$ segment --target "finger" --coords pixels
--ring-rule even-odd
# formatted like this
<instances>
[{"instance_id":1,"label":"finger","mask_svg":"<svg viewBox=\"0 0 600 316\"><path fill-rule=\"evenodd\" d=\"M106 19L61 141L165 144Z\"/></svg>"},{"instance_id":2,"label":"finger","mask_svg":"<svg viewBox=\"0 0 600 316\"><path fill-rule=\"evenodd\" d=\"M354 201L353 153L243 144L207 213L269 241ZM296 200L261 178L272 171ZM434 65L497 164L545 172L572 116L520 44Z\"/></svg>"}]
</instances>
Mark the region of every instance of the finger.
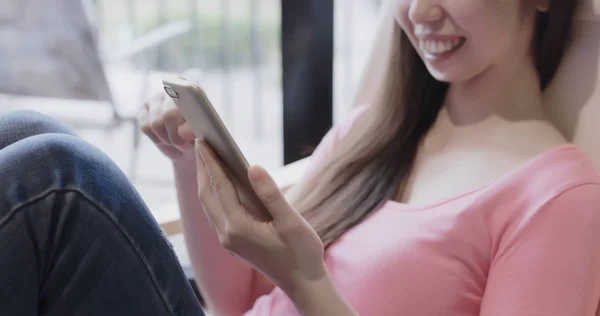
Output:
<instances>
[{"instance_id":1,"label":"finger","mask_svg":"<svg viewBox=\"0 0 600 316\"><path fill-rule=\"evenodd\" d=\"M150 115L149 114L149 109L150 107L147 101L146 103L144 103L143 107L139 112L137 117L140 128L144 126L149 124L149 119Z\"/></svg>"},{"instance_id":2,"label":"finger","mask_svg":"<svg viewBox=\"0 0 600 316\"><path fill-rule=\"evenodd\" d=\"M141 130L152 142L158 145L158 144L162 144L162 142L156 135L153 131L149 124L148 123L143 125L142 124Z\"/></svg>"},{"instance_id":3,"label":"finger","mask_svg":"<svg viewBox=\"0 0 600 316\"><path fill-rule=\"evenodd\" d=\"M139 119L141 123L147 123L149 119L150 105L149 103L150 101L144 103L143 107L140 112L138 118Z\"/></svg>"},{"instance_id":4,"label":"finger","mask_svg":"<svg viewBox=\"0 0 600 316\"><path fill-rule=\"evenodd\" d=\"M210 177L206 169L206 166L202 158L197 153L196 158L197 179L198 193L198 197L203 206L204 212L214 227L218 232L224 232L226 225L226 220L225 215L221 209L221 205L213 191L210 184Z\"/></svg>"},{"instance_id":5,"label":"finger","mask_svg":"<svg viewBox=\"0 0 600 316\"><path fill-rule=\"evenodd\" d=\"M168 135L164 122L162 113L163 105L156 104L151 106L150 111L150 127L154 133L162 143L169 145L170 141Z\"/></svg>"},{"instance_id":6,"label":"finger","mask_svg":"<svg viewBox=\"0 0 600 316\"><path fill-rule=\"evenodd\" d=\"M163 118L168 137L171 144L178 146L184 145L187 142L179 136L178 130L179 126L186 122L176 107L175 109L169 109L163 114Z\"/></svg>"},{"instance_id":7,"label":"finger","mask_svg":"<svg viewBox=\"0 0 600 316\"><path fill-rule=\"evenodd\" d=\"M144 104L143 110L142 113L145 117L147 117L146 121L149 121L150 115L152 111L152 109L159 108L161 107L164 101L166 94L164 91L159 92L161 93L157 93L150 97Z\"/></svg>"},{"instance_id":8,"label":"finger","mask_svg":"<svg viewBox=\"0 0 600 316\"><path fill-rule=\"evenodd\" d=\"M175 147L161 143L157 143L156 146L168 157L172 159L178 159L184 157L188 158L186 157L182 151Z\"/></svg>"},{"instance_id":9,"label":"finger","mask_svg":"<svg viewBox=\"0 0 600 316\"><path fill-rule=\"evenodd\" d=\"M252 166L249 170L248 175L251 183L256 193L275 220L288 218L291 216L296 216L298 215L285 198L276 183L264 168L257 166Z\"/></svg>"},{"instance_id":10,"label":"finger","mask_svg":"<svg viewBox=\"0 0 600 316\"><path fill-rule=\"evenodd\" d=\"M200 159L203 159L209 178L212 189L223 207L223 210L228 218L234 217L239 215L242 208L236 189L226 173L218 159L205 142L198 140L196 142L196 151Z\"/></svg>"},{"instance_id":11,"label":"finger","mask_svg":"<svg viewBox=\"0 0 600 316\"><path fill-rule=\"evenodd\" d=\"M184 123L178 127L178 133L181 138L187 141L192 141L196 139L197 137L190 127L189 123L186 122ZM197 135L200 136L202 135Z\"/></svg>"},{"instance_id":12,"label":"finger","mask_svg":"<svg viewBox=\"0 0 600 316\"><path fill-rule=\"evenodd\" d=\"M159 119L155 120L150 123L150 127L152 131L159 141L160 142L166 145L170 145L170 142L166 128L162 119Z\"/></svg>"},{"instance_id":13,"label":"finger","mask_svg":"<svg viewBox=\"0 0 600 316\"><path fill-rule=\"evenodd\" d=\"M150 106L148 102L144 104L144 108L141 112L138 118L141 130L153 143L158 144L162 143L160 139L156 136L152 129L150 125Z\"/></svg>"},{"instance_id":14,"label":"finger","mask_svg":"<svg viewBox=\"0 0 600 316\"><path fill-rule=\"evenodd\" d=\"M194 146L194 141L196 138L193 133L185 134L185 138L180 136L180 128L182 125L189 126L185 121L185 119L177 107L172 99L167 99L163 104L164 108L165 107L163 116L168 135L170 142L176 146L181 149L188 149Z\"/></svg>"}]
</instances>

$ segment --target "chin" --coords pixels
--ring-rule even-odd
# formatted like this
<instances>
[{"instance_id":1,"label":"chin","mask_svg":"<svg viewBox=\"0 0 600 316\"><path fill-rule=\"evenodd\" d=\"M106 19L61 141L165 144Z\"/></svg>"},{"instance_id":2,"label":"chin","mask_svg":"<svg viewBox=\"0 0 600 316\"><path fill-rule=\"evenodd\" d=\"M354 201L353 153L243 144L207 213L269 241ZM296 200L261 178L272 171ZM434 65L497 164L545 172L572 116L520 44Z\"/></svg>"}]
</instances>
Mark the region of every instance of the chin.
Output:
<instances>
[{"instance_id":1,"label":"chin","mask_svg":"<svg viewBox=\"0 0 600 316\"><path fill-rule=\"evenodd\" d=\"M432 77L438 81L443 82L451 83L452 82L461 81L462 78L461 78L460 74L453 71L442 70L427 66L428 71Z\"/></svg>"},{"instance_id":2,"label":"chin","mask_svg":"<svg viewBox=\"0 0 600 316\"><path fill-rule=\"evenodd\" d=\"M443 67L437 67L430 65L426 63L426 67L431 76L435 79L441 82L451 83L464 82L468 81L476 76L477 71L473 71L472 67L466 67L459 65L452 65L452 67L447 66Z\"/></svg>"}]
</instances>

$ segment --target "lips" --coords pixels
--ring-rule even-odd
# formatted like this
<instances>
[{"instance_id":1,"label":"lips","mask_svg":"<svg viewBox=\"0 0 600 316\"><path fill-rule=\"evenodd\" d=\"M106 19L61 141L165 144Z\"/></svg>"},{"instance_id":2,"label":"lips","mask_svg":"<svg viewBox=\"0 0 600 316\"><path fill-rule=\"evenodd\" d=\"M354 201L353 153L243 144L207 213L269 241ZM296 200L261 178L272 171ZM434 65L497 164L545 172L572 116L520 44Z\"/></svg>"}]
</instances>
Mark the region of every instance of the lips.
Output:
<instances>
[{"instance_id":1,"label":"lips","mask_svg":"<svg viewBox=\"0 0 600 316\"><path fill-rule=\"evenodd\" d=\"M433 55L442 55L453 51L457 49L465 43L465 39L461 37L453 37L451 38L442 39L440 38L424 38L419 40L419 46L422 51L428 54Z\"/></svg>"}]
</instances>

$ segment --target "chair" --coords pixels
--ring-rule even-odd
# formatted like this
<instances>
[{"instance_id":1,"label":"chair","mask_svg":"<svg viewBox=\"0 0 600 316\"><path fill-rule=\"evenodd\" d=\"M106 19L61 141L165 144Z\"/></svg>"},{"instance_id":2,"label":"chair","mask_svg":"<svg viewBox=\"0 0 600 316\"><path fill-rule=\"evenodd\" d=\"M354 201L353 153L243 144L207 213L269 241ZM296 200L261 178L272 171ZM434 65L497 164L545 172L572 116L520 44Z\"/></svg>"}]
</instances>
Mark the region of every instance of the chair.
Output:
<instances>
[{"instance_id":1,"label":"chair","mask_svg":"<svg viewBox=\"0 0 600 316\"><path fill-rule=\"evenodd\" d=\"M600 170L600 143L597 138L600 133L600 80L599 76L600 72L600 0L583 0L583 4L575 22L573 40L555 80L551 84L545 94L545 101L549 107L552 118L566 136L576 144L592 158L597 169ZM600 302L595 315L600 316Z\"/></svg>"},{"instance_id":2,"label":"chair","mask_svg":"<svg viewBox=\"0 0 600 316\"><path fill-rule=\"evenodd\" d=\"M0 0L3 10L0 14L1 39L0 52L0 68L3 75L0 79L0 107L2 111L29 109L48 114L77 129L88 129L93 128L111 131L124 125L131 125L133 133L133 153L130 165L130 176L133 177L141 135L137 123L138 108L131 107L131 104L121 104L114 99L112 88L106 78L106 66L119 63L146 52L157 52L153 49L192 30L192 24L185 20L168 23L139 36L123 47L105 52L99 52L96 28L93 22L94 6L87 0L49 2L37 0L22 2L7 0ZM146 96L149 84L150 67L146 67L144 74L140 96L132 104L141 106Z\"/></svg>"},{"instance_id":3,"label":"chair","mask_svg":"<svg viewBox=\"0 0 600 316\"><path fill-rule=\"evenodd\" d=\"M574 142L594 160L596 166L600 171L600 142L597 141L597 137L600 133L600 127L598 123L600 119L600 79L598 75L600 71L600 0L583 0L584 4L581 8L574 25L574 32L571 45L559 70L555 79L551 84L545 94L545 101L549 107L552 118L569 140Z\"/></svg>"}]
</instances>

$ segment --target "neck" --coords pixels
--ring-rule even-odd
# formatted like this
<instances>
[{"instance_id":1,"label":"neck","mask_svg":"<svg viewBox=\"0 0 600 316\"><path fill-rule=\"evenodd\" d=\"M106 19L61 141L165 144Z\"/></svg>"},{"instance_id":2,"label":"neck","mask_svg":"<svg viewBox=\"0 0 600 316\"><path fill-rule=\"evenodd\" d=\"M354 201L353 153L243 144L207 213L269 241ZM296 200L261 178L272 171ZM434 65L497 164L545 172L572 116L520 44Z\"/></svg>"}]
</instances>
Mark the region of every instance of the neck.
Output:
<instances>
[{"instance_id":1,"label":"neck","mask_svg":"<svg viewBox=\"0 0 600 316\"><path fill-rule=\"evenodd\" d=\"M502 65L493 66L474 78L465 82L451 83L446 100L446 109L453 123L459 125L473 124L494 116L499 116L510 121L544 118L542 96L537 72L532 62L524 58L520 62L514 63L510 66Z\"/></svg>"}]
</instances>

